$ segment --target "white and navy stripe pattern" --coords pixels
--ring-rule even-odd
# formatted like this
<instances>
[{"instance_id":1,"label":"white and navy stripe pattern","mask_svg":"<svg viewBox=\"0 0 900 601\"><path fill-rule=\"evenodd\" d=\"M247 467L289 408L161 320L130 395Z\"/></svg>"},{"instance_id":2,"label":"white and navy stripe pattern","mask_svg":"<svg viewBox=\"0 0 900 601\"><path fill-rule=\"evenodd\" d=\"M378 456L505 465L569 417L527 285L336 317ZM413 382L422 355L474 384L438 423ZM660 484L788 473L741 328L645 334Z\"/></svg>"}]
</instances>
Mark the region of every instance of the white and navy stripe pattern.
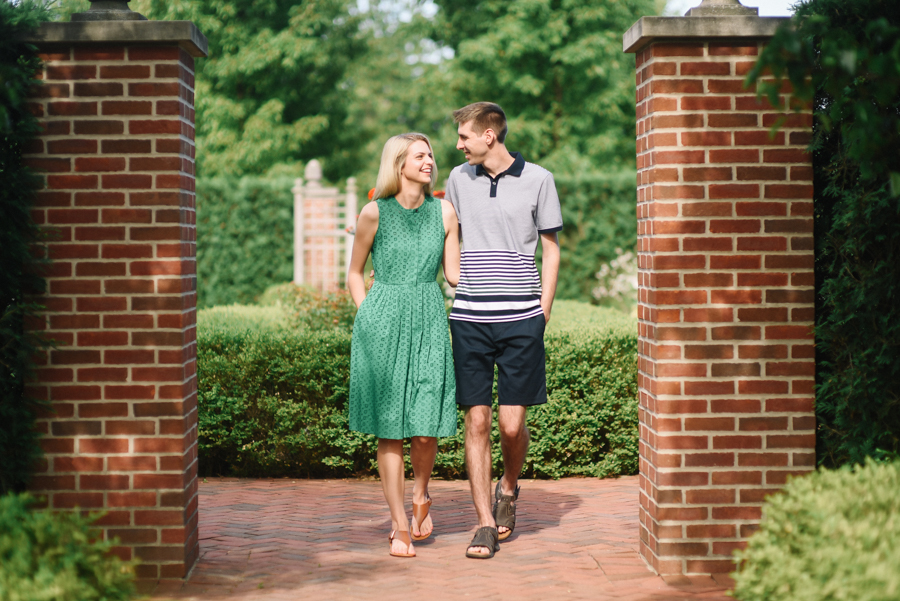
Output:
<instances>
[{"instance_id":1,"label":"white and navy stripe pattern","mask_svg":"<svg viewBox=\"0 0 900 601\"><path fill-rule=\"evenodd\" d=\"M520 320L543 314L540 303L541 293L541 283L533 257L509 249L461 251L461 273L451 313L449 319L488 323Z\"/></svg>"}]
</instances>

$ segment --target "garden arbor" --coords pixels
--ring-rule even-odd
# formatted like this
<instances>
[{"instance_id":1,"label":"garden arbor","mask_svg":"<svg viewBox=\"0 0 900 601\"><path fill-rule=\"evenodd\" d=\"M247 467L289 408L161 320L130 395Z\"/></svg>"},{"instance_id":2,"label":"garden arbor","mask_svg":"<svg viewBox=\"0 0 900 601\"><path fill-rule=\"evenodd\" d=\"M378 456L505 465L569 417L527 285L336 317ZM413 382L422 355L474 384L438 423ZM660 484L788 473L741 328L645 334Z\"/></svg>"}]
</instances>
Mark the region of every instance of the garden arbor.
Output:
<instances>
[{"instance_id":1,"label":"garden arbor","mask_svg":"<svg viewBox=\"0 0 900 601\"><path fill-rule=\"evenodd\" d=\"M734 0L706 1L683 18L643 17L625 36L625 50L637 54L637 108L641 481L641 549L650 564L661 573L711 573L731 570L730 553L755 529L764 495L780 488L788 476L814 466L812 173L807 153L811 113L790 114L774 137L768 129L787 112L788 91L773 108L742 87L743 77L779 21L750 15ZM33 485L53 508L105 509L102 528L122 541L118 554L142 559L138 575L149 579L183 577L197 559L197 478L196 315L193 60L206 54L207 41L192 23L142 21L121 2L106 1L69 23L45 23L33 38L46 61L31 105L44 127L27 160L46 178L33 219L53 232L46 312L36 327L59 343L42 358L31 392L49 401L50 410L39 419L46 459Z\"/></svg>"}]
</instances>

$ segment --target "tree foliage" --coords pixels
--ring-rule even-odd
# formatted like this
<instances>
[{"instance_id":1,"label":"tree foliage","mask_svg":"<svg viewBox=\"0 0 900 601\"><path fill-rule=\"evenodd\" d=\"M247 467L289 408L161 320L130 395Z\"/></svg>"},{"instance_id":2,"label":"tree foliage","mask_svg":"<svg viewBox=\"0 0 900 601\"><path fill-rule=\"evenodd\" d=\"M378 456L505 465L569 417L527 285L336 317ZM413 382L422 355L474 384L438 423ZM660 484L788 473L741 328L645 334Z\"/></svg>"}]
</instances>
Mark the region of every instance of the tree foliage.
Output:
<instances>
[{"instance_id":1,"label":"tree foliage","mask_svg":"<svg viewBox=\"0 0 900 601\"><path fill-rule=\"evenodd\" d=\"M443 183L452 167L461 162L462 154L456 150L456 130L452 123L451 112L456 107L450 93L453 75L446 51L429 38L431 23L413 4L410 19L402 21L390 12L381 11L376 8L369 12L365 24L366 52L349 67L343 86L348 116L342 136L340 151L331 157L332 169L342 179L352 174L356 176L364 191L374 186L384 142L391 136L406 131L421 131L431 139L439 172L439 181Z\"/></svg>"},{"instance_id":2,"label":"tree foliage","mask_svg":"<svg viewBox=\"0 0 900 601\"><path fill-rule=\"evenodd\" d=\"M33 246L40 240L40 234L30 215L39 181L23 164L23 155L28 144L39 132L37 121L28 110L27 103L33 75L41 65L35 47L16 41L20 36L34 30L42 20L49 20L49 13L42 2L24 0L16 4L0 1L0 238L3 248L0 254L0 459L0 492L23 489L28 481L40 451L34 426L36 402L25 394L25 382L32 368L33 357L42 342L24 329L25 321L38 309L28 295L40 292L44 282L38 272Z\"/></svg>"},{"instance_id":3,"label":"tree foliage","mask_svg":"<svg viewBox=\"0 0 900 601\"><path fill-rule=\"evenodd\" d=\"M434 38L455 49L452 94L459 106L484 99L499 103L508 114L510 125L509 144L529 159L559 174L582 174L633 167L634 157L634 101L633 94L634 56L622 53L621 36L640 16L655 14L658 6L654 0L521 0L513 3L503 0L435 0L441 9L434 21Z\"/></svg>"},{"instance_id":4,"label":"tree foliage","mask_svg":"<svg viewBox=\"0 0 900 601\"><path fill-rule=\"evenodd\" d=\"M829 465L862 462L866 456L896 456L900 451L900 197L900 6L893 0L809 0L798 5L793 26L781 28L762 55L749 80L758 79L767 68L779 79L769 91L788 78L800 99L814 104L816 117L813 142L815 182L817 310L816 331L817 355L817 412L819 420L819 461Z\"/></svg>"},{"instance_id":5,"label":"tree foliage","mask_svg":"<svg viewBox=\"0 0 900 601\"><path fill-rule=\"evenodd\" d=\"M364 50L359 17L350 14L350 0L229 0L179 1L144 0L133 5L150 19L192 20L209 39L209 57L197 61L196 106L198 173L204 175L225 175L263 174L275 165L302 162L339 152L336 143L346 116L344 93L339 87L348 66Z\"/></svg>"}]
</instances>

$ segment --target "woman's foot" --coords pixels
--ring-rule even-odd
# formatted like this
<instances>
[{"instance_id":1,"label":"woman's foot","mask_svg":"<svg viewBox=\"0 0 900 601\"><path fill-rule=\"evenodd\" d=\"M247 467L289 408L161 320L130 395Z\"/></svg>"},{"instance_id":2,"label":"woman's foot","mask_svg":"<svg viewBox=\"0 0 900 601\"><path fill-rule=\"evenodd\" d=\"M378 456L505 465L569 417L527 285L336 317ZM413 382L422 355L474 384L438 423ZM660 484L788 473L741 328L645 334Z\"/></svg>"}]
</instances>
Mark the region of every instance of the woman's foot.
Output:
<instances>
[{"instance_id":1,"label":"woman's foot","mask_svg":"<svg viewBox=\"0 0 900 601\"><path fill-rule=\"evenodd\" d=\"M428 538L433 532L433 523L430 514L430 509L432 502L426 491L425 500L421 503L413 502L413 517L411 521L411 526L412 536L414 540L423 540Z\"/></svg>"},{"instance_id":2,"label":"woman's foot","mask_svg":"<svg viewBox=\"0 0 900 601\"><path fill-rule=\"evenodd\" d=\"M416 554L408 531L393 530L389 536L390 550L390 555L398 557L415 557Z\"/></svg>"}]
</instances>

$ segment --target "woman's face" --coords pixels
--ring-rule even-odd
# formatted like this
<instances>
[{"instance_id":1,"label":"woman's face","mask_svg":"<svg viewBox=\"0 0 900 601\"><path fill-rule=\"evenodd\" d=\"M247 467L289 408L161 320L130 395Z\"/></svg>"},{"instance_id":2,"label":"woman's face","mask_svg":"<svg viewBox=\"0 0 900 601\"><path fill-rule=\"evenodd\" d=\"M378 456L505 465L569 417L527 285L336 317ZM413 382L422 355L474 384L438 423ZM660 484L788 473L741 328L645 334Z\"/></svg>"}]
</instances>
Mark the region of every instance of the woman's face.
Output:
<instances>
[{"instance_id":1,"label":"woman's face","mask_svg":"<svg viewBox=\"0 0 900 601\"><path fill-rule=\"evenodd\" d=\"M406 180L412 183L427 185L431 183L431 175L434 168L434 159L428 144L422 140L418 140L410 146L405 163L401 169L401 180Z\"/></svg>"}]
</instances>

